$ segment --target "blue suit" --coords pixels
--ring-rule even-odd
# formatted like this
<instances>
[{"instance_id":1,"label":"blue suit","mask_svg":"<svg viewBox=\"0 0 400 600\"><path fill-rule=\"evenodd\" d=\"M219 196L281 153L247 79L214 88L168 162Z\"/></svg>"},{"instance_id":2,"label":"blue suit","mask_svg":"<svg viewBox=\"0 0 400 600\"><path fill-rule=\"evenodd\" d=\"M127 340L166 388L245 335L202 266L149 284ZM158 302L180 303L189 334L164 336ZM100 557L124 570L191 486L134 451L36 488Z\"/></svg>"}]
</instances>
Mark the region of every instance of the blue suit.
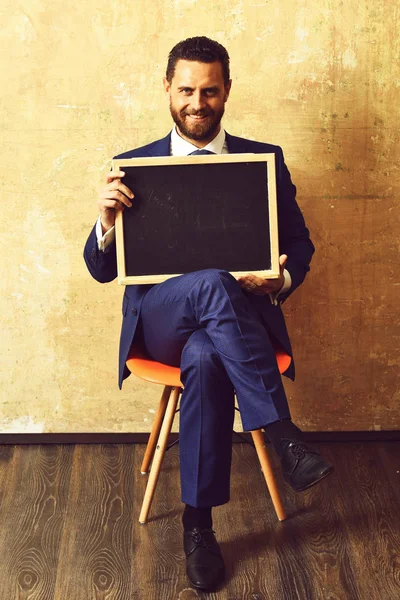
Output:
<instances>
[{"instance_id":1,"label":"blue suit","mask_svg":"<svg viewBox=\"0 0 400 600\"><path fill-rule=\"evenodd\" d=\"M256 429L276 420L291 417L275 359L274 346L279 345L292 356L291 347L281 307L270 303L269 297L262 297L243 292L232 276L217 269L208 269L168 280L158 285L126 286L123 300L123 319L120 343L119 368L119 386L129 374L125 364L132 342L141 344L154 359L181 367L182 381L185 387L181 402L180 425L180 446L182 501L193 506L214 506L229 501L229 479L231 455L231 435L234 411L233 397L236 391L244 429ZM276 163L279 242L280 253L289 255L286 266L293 282L288 292L279 297L279 302L283 301L304 281L314 249L295 197L296 190L284 161L280 147L226 135L229 153L275 153ZM117 275L115 243L105 252L99 251L94 227L87 241L84 252L85 261L92 276L102 283L112 281ZM170 134L165 138L115 157L126 158L170 155ZM294 361L284 375L294 379Z\"/></svg>"}]
</instances>

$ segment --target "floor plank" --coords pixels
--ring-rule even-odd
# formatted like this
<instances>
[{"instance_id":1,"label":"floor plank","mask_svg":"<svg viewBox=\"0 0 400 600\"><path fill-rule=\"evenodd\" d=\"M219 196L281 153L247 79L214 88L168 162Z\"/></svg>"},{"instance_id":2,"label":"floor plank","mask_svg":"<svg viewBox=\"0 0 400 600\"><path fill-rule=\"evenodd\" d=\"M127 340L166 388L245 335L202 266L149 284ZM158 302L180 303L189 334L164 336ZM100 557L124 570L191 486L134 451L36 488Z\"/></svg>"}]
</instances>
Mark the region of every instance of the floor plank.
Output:
<instances>
[{"instance_id":1,"label":"floor plank","mask_svg":"<svg viewBox=\"0 0 400 600\"><path fill-rule=\"evenodd\" d=\"M6 479L1 482L5 493L1 508L2 514L0 542L0 598L6 600L41 600L55 597L55 584L61 540L66 516L73 447L47 445L49 446L21 446L15 448Z\"/></svg>"},{"instance_id":2,"label":"floor plank","mask_svg":"<svg viewBox=\"0 0 400 600\"><path fill-rule=\"evenodd\" d=\"M56 600L88 600L92 598L100 600L125 600L131 598L131 563L136 543L132 540L133 471L132 467L134 447L127 445L97 445L95 446L76 446L72 468L68 514L65 524L61 547L55 594Z\"/></svg>"}]
</instances>

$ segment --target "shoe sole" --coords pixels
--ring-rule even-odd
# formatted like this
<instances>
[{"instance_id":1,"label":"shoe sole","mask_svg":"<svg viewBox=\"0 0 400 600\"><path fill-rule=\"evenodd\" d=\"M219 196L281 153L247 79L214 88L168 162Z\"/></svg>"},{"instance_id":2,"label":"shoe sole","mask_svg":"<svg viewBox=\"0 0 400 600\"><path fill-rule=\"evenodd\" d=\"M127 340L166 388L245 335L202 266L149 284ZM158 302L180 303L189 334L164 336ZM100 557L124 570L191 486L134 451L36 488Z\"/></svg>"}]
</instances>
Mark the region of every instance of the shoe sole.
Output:
<instances>
[{"instance_id":1,"label":"shoe sole","mask_svg":"<svg viewBox=\"0 0 400 600\"><path fill-rule=\"evenodd\" d=\"M225 573L225 569L221 574L221 578L217 582L212 585L208 586L204 586L197 584L191 580L187 573L186 574L192 586L196 589L198 589L204 591L212 592L216 590L224 583L226 574Z\"/></svg>"},{"instance_id":2,"label":"shoe sole","mask_svg":"<svg viewBox=\"0 0 400 600\"><path fill-rule=\"evenodd\" d=\"M206 587L194 584L193 582L190 582L192 586L196 589L200 590L204 592L215 592L220 587L223 582L217 584L217 585L209 587Z\"/></svg>"},{"instance_id":3,"label":"shoe sole","mask_svg":"<svg viewBox=\"0 0 400 600\"><path fill-rule=\"evenodd\" d=\"M317 479L307 485L300 488L294 488L291 486L294 491L299 492L303 491L310 488L318 483L334 472L334 468L332 467L324 473Z\"/></svg>"}]
</instances>

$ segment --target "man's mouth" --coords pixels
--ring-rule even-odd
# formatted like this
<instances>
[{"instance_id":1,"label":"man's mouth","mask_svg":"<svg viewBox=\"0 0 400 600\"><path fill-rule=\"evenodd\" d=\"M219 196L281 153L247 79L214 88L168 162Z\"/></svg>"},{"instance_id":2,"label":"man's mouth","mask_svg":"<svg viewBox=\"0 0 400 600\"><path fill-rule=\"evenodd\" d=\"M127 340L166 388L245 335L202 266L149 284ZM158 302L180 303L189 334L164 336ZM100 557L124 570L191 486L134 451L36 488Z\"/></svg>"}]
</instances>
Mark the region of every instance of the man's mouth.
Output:
<instances>
[{"instance_id":1,"label":"man's mouth","mask_svg":"<svg viewBox=\"0 0 400 600\"><path fill-rule=\"evenodd\" d=\"M186 114L185 116L190 118L192 120L198 122L200 122L208 118L209 115L198 115Z\"/></svg>"}]
</instances>

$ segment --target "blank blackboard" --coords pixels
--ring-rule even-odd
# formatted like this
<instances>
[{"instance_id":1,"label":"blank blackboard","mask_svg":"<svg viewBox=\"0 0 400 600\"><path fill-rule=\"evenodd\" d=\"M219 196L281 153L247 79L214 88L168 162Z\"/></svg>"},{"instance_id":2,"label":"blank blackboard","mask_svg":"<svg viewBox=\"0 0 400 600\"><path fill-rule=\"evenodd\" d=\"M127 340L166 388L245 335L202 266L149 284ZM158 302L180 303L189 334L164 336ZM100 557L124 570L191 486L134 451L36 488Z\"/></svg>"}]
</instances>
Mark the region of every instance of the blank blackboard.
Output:
<instances>
[{"instance_id":1,"label":"blank blackboard","mask_svg":"<svg viewBox=\"0 0 400 600\"><path fill-rule=\"evenodd\" d=\"M252 272L260 276L273 278L279 276L279 258L277 234L275 174L274 154L233 154L178 157L163 157L113 160L113 170L122 169L126 174L123 181L135 194L132 207L117 213L116 226L118 269L118 281L122 284L158 283L172 276L208 268L228 269L236 277Z\"/></svg>"}]
</instances>

